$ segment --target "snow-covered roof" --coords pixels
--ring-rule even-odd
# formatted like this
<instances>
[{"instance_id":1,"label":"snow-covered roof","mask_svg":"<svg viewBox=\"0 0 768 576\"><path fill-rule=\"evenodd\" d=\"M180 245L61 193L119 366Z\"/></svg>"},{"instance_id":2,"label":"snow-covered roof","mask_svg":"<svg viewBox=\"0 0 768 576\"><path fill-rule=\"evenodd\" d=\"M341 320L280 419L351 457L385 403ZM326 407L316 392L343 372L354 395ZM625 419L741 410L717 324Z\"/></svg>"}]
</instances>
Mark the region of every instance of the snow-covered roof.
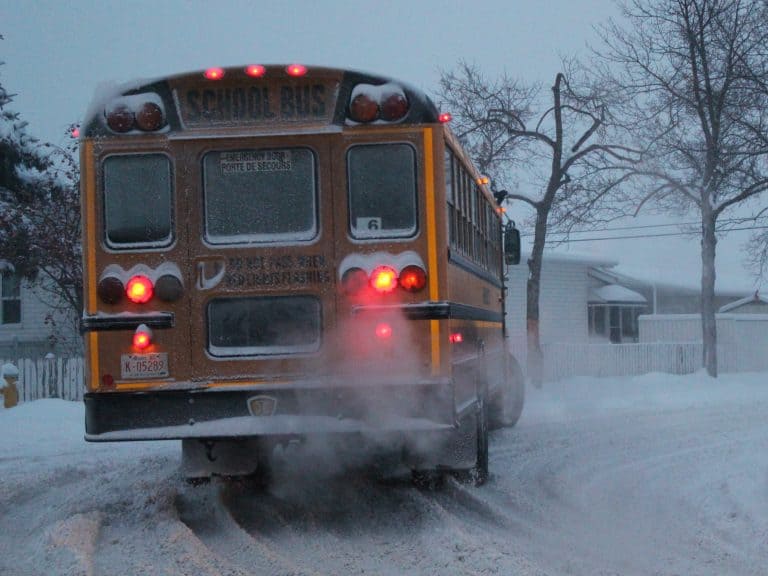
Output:
<instances>
[{"instance_id":1,"label":"snow-covered roof","mask_svg":"<svg viewBox=\"0 0 768 576\"><path fill-rule=\"evenodd\" d=\"M768 297L759 294L759 292L755 292L754 294L727 304L723 306L719 309L719 312L723 313L740 307L746 304L755 303L768 304Z\"/></svg>"},{"instance_id":2,"label":"snow-covered roof","mask_svg":"<svg viewBox=\"0 0 768 576\"><path fill-rule=\"evenodd\" d=\"M611 303L634 304L646 304L647 300L644 296L626 287L616 284L611 284L596 288L590 289L589 303Z\"/></svg>"}]
</instances>

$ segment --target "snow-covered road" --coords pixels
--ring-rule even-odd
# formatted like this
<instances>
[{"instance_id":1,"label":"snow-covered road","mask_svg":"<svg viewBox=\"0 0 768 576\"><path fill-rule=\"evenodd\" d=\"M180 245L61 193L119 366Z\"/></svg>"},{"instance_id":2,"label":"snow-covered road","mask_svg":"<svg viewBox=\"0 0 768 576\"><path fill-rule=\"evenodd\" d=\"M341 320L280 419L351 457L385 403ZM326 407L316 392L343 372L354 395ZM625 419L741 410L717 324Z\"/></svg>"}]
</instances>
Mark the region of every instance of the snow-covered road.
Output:
<instances>
[{"instance_id":1,"label":"snow-covered road","mask_svg":"<svg viewBox=\"0 0 768 576\"><path fill-rule=\"evenodd\" d=\"M768 375L724 375L716 381L699 374L683 377L660 375L618 379L573 379L529 391L527 408L517 428L492 433L490 482L480 489L449 482L442 491L420 491L398 476L382 480L348 456L345 465L331 464L325 451L301 448L289 454L268 491L222 481L199 487L186 486L178 476L179 443L84 444L81 405L51 399L0 412L0 575L170 575L513 574L586 575L765 574L768 563Z\"/></svg>"}]
</instances>

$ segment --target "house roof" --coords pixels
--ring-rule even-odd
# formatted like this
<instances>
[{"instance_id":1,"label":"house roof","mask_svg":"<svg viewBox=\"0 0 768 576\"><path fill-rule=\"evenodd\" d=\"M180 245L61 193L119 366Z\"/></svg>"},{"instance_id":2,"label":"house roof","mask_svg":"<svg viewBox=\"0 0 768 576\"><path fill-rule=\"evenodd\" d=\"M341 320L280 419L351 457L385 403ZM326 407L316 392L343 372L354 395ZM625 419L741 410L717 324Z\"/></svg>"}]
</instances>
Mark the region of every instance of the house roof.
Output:
<instances>
[{"instance_id":1,"label":"house roof","mask_svg":"<svg viewBox=\"0 0 768 576\"><path fill-rule=\"evenodd\" d=\"M627 304L642 305L647 304L646 298L641 294L623 286L616 284L610 284L597 288L590 289L589 300L590 304L602 303L609 304Z\"/></svg>"},{"instance_id":2,"label":"house roof","mask_svg":"<svg viewBox=\"0 0 768 576\"><path fill-rule=\"evenodd\" d=\"M723 313L740 307L746 304L755 303L768 304L768 297L761 295L756 291L754 294L740 299L725 305L720 308L718 312Z\"/></svg>"}]
</instances>

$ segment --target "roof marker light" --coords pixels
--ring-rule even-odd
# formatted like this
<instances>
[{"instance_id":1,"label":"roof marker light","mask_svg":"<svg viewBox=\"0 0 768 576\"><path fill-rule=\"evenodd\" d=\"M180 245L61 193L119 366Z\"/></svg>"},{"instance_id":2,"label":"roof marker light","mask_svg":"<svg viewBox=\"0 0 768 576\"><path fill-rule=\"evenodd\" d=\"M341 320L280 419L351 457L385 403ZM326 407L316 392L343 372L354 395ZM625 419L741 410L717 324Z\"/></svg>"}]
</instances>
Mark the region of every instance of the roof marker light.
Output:
<instances>
[{"instance_id":1,"label":"roof marker light","mask_svg":"<svg viewBox=\"0 0 768 576\"><path fill-rule=\"evenodd\" d=\"M300 64L292 64L287 66L285 70L288 75L295 77L299 77L304 76L307 72L307 68Z\"/></svg>"},{"instance_id":2,"label":"roof marker light","mask_svg":"<svg viewBox=\"0 0 768 576\"><path fill-rule=\"evenodd\" d=\"M452 116L449 112L439 113L438 119L440 123L447 123L451 121L452 120Z\"/></svg>"},{"instance_id":3,"label":"roof marker light","mask_svg":"<svg viewBox=\"0 0 768 576\"><path fill-rule=\"evenodd\" d=\"M219 80L224 77L224 69L217 67L212 67L214 68L209 68L205 70L204 75L206 79L213 80Z\"/></svg>"},{"instance_id":4,"label":"roof marker light","mask_svg":"<svg viewBox=\"0 0 768 576\"><path fill-rule=\"evenodd\" d=\"M480 185L486 185L490 183L490 180L488 176L481 176L477 178L477 184Z\"/></svg>"},{"instance_id":5,"label":"roof marker light","mask_svg":"<svg viewBox=\"0 0 768 576\"><path fill-rule=\"evenodd\" d=\"M246 67L245 71L247 75L253 77L258 78L264 76L266 72L266 68L262 65L250 65Z\"/></svg>"}]
</instances>

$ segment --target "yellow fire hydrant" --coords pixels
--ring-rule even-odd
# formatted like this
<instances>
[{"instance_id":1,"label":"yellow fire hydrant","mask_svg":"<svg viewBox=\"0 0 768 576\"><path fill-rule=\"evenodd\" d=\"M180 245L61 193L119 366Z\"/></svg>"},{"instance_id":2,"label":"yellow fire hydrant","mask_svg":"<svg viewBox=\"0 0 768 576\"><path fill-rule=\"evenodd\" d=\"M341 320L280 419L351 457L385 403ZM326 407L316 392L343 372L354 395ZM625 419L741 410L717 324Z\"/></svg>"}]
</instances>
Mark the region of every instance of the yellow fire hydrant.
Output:
<instances>
[{"instance_id":1,"label":"yellow fire hydrant","mask_svg":"<svg viewBox=\"0 0 768 576\"><path fill-rule=\"evenodd\" d=\"M19 398L18 389L16 383L18 379L18 369L12 364L5 364L0 371L0 392L3 396L3 404L5 409L15 407L18 403Z\"/></svg>"}]
</instances>

